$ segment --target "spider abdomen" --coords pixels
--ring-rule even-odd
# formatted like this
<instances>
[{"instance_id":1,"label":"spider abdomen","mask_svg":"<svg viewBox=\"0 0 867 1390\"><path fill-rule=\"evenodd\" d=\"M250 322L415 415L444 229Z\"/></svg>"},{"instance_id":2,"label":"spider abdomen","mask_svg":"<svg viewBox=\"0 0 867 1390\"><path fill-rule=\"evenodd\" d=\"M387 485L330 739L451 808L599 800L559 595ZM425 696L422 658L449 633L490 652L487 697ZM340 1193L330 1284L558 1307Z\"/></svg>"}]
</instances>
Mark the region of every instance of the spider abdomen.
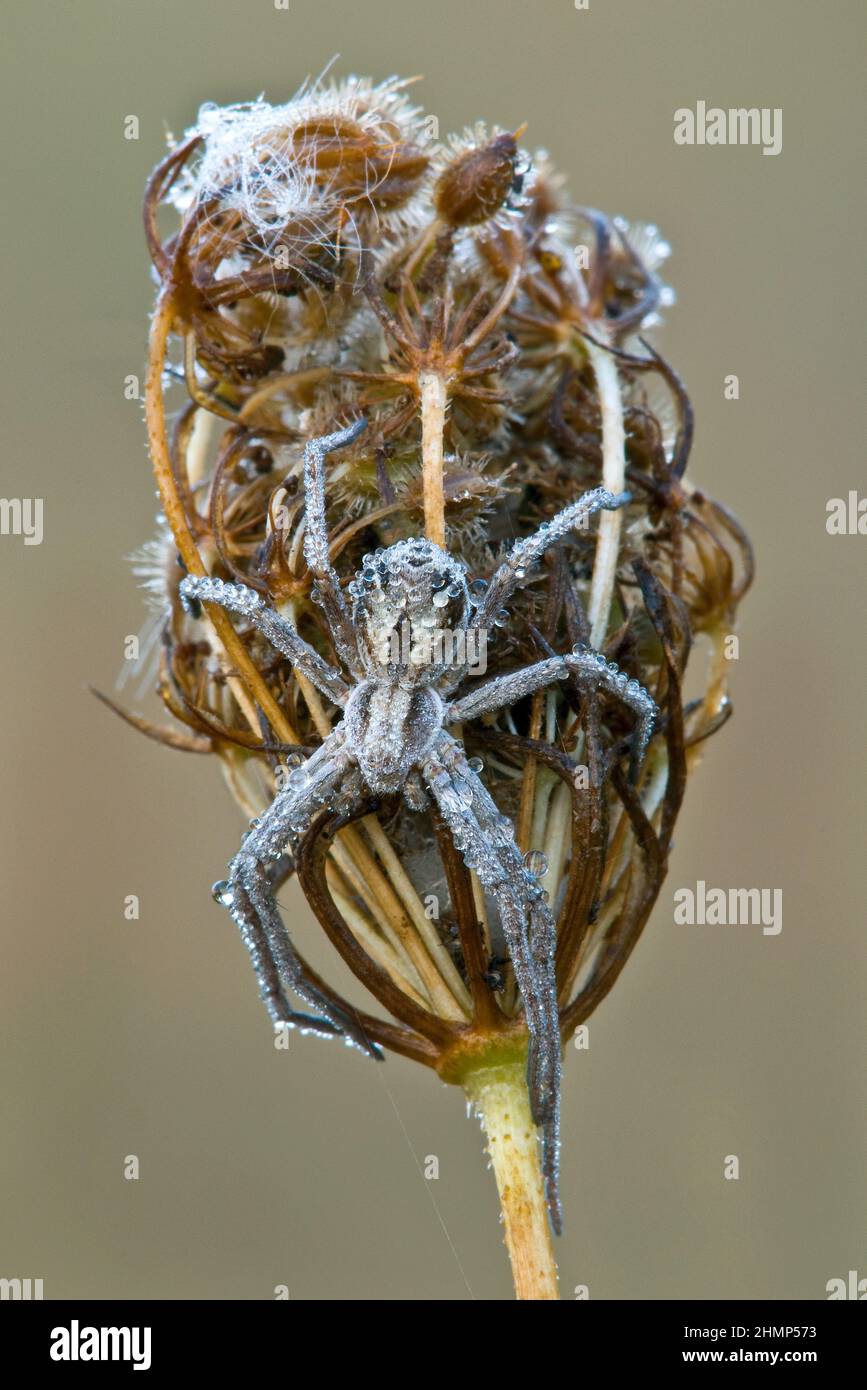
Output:
<instances>
[{"instance_id":1,"label":"spider abdomen","mask_svg":"<svg viewBox=\"0 0 867 1390\"><path fill-rule=\"evenodd\" d=\"M396 682L367 681L354 688L346 707L344 725L347 747L357 762L365 781L374 792L384 794L401 790L410 770L427 756L442 725L444 705L440 697L430 686L409 688Z\"/></svg>"}]
</instances>

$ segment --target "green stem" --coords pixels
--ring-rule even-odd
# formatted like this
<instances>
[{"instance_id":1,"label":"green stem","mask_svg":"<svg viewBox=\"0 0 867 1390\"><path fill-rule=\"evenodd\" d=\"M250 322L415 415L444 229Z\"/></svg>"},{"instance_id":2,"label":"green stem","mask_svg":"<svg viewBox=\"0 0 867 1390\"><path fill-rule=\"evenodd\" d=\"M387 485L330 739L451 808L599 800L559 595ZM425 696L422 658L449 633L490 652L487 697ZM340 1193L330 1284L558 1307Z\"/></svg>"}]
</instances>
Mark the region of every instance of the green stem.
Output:
<instances>
[{"instance_id":1,"label":"green stem","mask_svg":"<svg viewBox=\"0 0 867 1390\"><path fill-rule=\"evenodd\" d=\"M487 1139L487 1149L495 1175L503 1217L506 1244L511 1262L516 1295L519 1300L559 1300L557 1272L540 1163L538 1132L532 1121L526 1082L526 1063L522 1061L480 1068L469 1073L463 1080L464 1089L480 1117Z\"/></svg>"}]
</instances>

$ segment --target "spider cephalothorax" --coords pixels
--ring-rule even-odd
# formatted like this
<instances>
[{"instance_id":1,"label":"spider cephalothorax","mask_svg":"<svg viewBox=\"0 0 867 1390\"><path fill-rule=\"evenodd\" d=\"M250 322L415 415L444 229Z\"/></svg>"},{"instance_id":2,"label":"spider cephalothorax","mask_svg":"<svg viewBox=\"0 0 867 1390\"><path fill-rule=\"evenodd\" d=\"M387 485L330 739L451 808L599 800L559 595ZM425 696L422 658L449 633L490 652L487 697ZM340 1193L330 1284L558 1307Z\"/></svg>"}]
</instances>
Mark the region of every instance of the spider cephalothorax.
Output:
<instances>
[{"instance_id":1,"label":"spider cephalothorax","mask_svg":"<svg viewBox=\"0 0 867 1390\"><path fill-rule=\"evenodd\" d=\"M399 679L401 683L432 685L450 671L459 681L462 671L456 671L446 643L437 634L466 630L472 609L463 565L436 544L422 537L401 541L364 558L364 566L348 589L354 600L350 616L357 633L360 655L366 674Z\"/></svg>"},{"instance_id":2,"label":"spider cephalothorax","mask_svg":"<svg viewBox=\"0 0 867 1390\"><path fill-rule=\"evenodd\" d=\"M369 557L349 588L351 609L329 559L323 464L327 454L352 442L366 426L362 420L344 431L308 443L305 450L305 560L315 580L313 595L327 617L343 672L330 665L253 590L213 578L188 576L180 585L184 603L212 602L245 618L343 711L343 717L315 752L292 775L246 838L217 894L236 919L252 957L264 999L275 1022L346 1039L369 1054L380 1056L356 1019L323 993L296 953L274 899L270 868L308 831L324 807L338 816L351 817L371 795L401 793L410 809L419 811L433 801L461 856L497 909L523 1005L528 1037L528 1084L533 1118L541 1129L549 1206L554 1227L559 1230L557 1172L561 1046L555 967L556 929L546 895L516 842L512 823L500 810L449 728L497 710L568 676L625 703L637 717L632 764L642 759L657 711L647 692L599 654L583 646L476 685L468 694L451 699L467 668L466 652L425 643L437 633L484 635L547 549L597 510L617 508L628 499L599 488L585 494L515 546L481 591L471 599L464 565L427 539L404 540ZM286 998L290 989L319 1011L316 1017L296 1012Z\"/></svg>"}]
</instances>

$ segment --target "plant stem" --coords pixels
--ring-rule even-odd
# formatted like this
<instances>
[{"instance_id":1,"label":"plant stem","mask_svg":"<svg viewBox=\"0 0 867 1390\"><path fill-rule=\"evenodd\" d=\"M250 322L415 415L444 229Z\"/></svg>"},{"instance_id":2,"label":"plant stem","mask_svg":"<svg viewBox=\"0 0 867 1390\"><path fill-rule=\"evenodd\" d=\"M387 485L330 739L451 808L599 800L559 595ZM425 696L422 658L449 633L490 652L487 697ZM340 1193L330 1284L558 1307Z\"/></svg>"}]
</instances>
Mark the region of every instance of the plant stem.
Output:
<instances>
[{"instance_id":1,"label":"plant stem","mask_svg":"<svg viewBox=\"0 0 867 1390\"><path fill-rule=\"evenodd\" d=\"M603 486L616 494L623 490L625 478L625 438L622 400L616 360L596 344L587 339L586 348L596 381L602 422ZM590 641L594 647L601 648L606 634L615 580L622 525L622 511L603 511L600 517L595 561L588 612L591 629Z\"/></svg>"},{"instance_id":2,"label":"plant stem","mask_svg":"<svg viewBox=\"0 0 867 1390\"><path fill-rule=\"evenodd\" d=\"M446 384L441 374L435 371L423 371L419 377L422 423L423 497L426 536L441 547L445 545L445 511L443 481L443 435L446 405Z\"/></svg>"},{"instance_id":3,"label":"plant stem","mask_svg":"<svg viewBox=\"0 0 867 1390\"><path fill-rule=\"evenodd\" d=\"M496 1180L504 1222L505 1240L510 1259L517 1299L530 1301L555 1301L559 1299L557 1271L543 1185L537 1132L531 1117L526 1081L526 1064L522 1061L474 1070L464 1078L464 1088L481 1119Z\"/></svg>"}]
</instances>

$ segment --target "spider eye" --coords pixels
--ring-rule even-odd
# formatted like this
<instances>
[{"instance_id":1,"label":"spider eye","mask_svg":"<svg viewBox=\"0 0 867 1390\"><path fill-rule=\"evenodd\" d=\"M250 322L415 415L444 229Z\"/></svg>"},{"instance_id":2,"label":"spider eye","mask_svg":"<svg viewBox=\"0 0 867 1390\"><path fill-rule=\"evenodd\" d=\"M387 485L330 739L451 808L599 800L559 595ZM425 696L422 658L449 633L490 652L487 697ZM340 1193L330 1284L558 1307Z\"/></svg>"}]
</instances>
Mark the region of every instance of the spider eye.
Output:
<instances>
[{"instance_id":1,"label":"spider eye","mask_svg":"<svg viewBox=\"0 0 867 1390\"><path fill-rule=\"evenodd\" d=\"M433 592L438 592L446 587L447 581L446 577L442 575L435 575L432 580L431 587Z\"/></svg>"}]
</instances>

